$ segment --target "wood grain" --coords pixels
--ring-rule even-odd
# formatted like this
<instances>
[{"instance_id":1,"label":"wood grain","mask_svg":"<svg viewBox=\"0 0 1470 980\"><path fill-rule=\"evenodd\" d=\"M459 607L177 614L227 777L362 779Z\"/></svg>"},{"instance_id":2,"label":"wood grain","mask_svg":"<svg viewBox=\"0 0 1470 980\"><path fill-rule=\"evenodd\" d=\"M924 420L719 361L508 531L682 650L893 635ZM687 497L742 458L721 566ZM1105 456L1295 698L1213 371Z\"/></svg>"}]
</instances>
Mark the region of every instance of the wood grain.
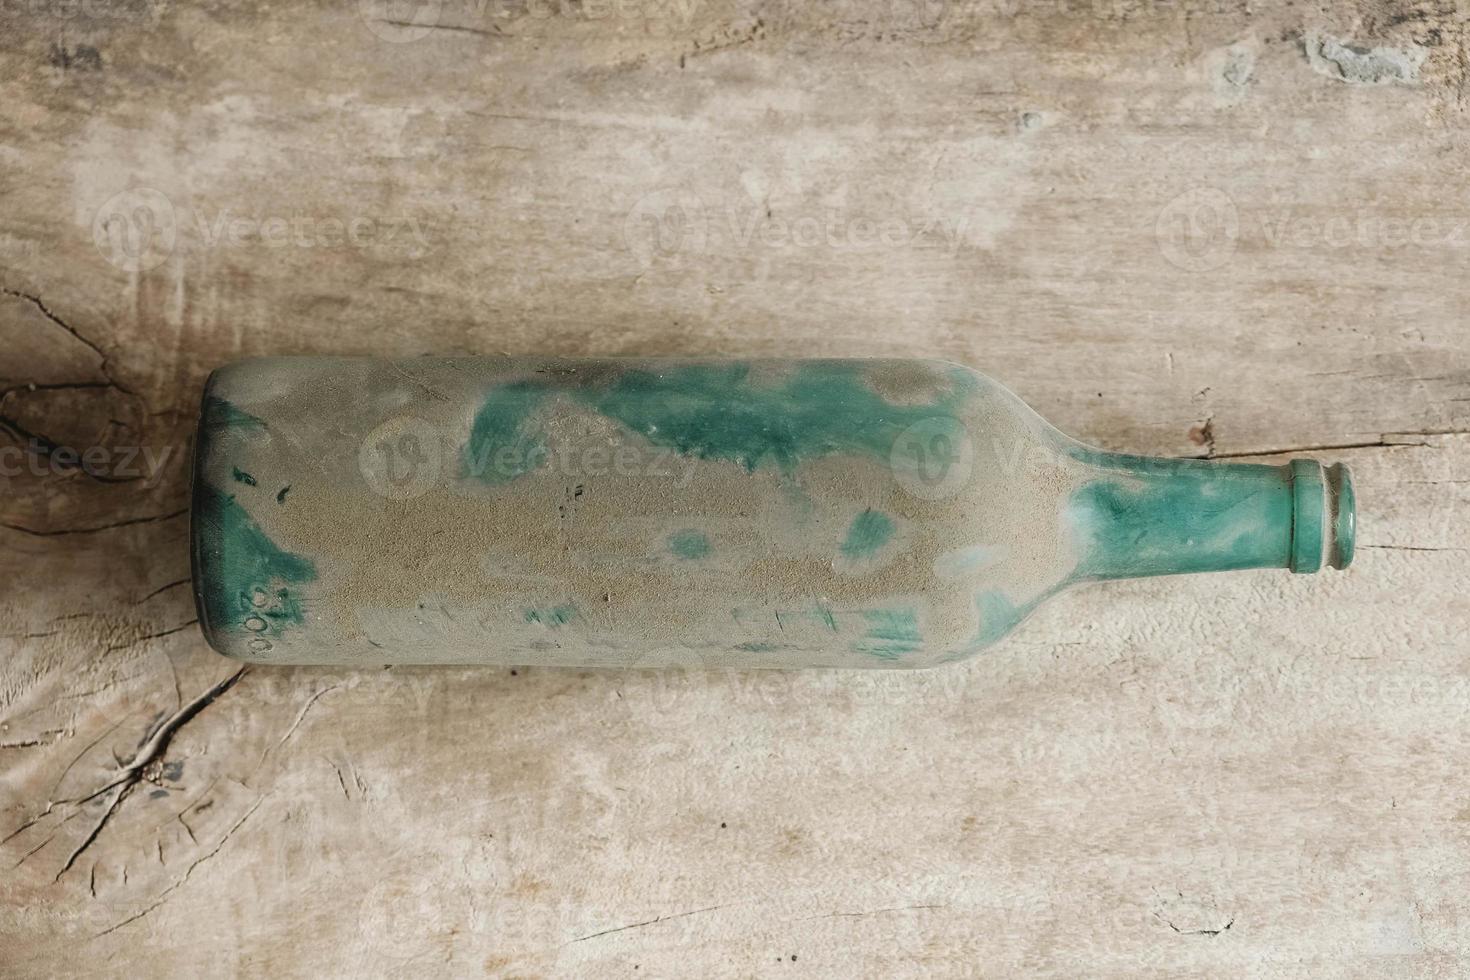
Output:
<instances>
[{"instance_id":1,"label":"wood grain","mask_svg":"<svg viewBox=\"0 0 1470 980\"><path fill-rule=\"evenodd\" d=\"M0 450L0 581L0 972L7 976L703 975L1462 976L1470 965L1466 506L1470 474L1470 197L1467 193L1467 16L1453 1L1156 4L1144 0L738 3L719 0L252 4L43 1L0 5ZM1311 455L1350 462L1359 480L1361 555L1346 574L1244 573L1110 585L1060 598L983 661L916 675L238 669L199 640L187 583L187 445L203 375L234 355L311 351L945 356L991 373L1068 432L1115 450L1217 457Z\"/></svg>"}]
</instances>

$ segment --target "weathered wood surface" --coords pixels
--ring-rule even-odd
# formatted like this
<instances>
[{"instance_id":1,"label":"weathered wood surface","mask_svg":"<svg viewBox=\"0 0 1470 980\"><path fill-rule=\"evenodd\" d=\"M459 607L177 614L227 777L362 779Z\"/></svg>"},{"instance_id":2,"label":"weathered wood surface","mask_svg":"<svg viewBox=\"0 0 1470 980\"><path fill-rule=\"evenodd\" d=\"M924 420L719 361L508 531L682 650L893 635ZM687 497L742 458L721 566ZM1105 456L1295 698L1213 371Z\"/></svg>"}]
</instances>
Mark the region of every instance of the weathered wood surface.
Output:
<instances>
[{"instance_id":1,"label":"weathered wood surface","mask_svg":"<svg viewBox=\"0 0 1470 980\"><path fill-rule=\"evenodd\" d=\"M40 1L0 5L0 425L8 448L40 439L41 456L8 456L0 523L0 973L7 975L881 975L1462 976L1470 966L1470 711L1465 506L1470 479L1470 298L1466 16L1453 2L1280 4L1140 2L735 4L702 0L519 7L503 3L257 5ZM970 363L1006 382L1065 430L1113 449L1218 456L1307 452L1357 468L1362 550L1353 570L1307 578L1260 572L1108 586L1058 599L984 660L931 673L748 675L541 671L248 669L209 653L193 629L185 541L187 439L203 374L235 354L306 351L939 355Z\"/></svg>"}]
</instances>

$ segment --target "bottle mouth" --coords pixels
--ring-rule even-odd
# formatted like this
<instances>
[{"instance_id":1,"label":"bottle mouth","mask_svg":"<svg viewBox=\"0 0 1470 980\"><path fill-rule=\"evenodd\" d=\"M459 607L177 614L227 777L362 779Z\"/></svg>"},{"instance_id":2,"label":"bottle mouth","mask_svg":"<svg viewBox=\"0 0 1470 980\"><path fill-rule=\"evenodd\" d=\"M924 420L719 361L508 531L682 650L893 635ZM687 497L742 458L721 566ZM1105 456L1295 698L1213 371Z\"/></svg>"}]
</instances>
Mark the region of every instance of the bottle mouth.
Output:
<instances>
[{"instance_id":1,"label":"bottle mouth","mask_svg":"<svg viewBox=\"0 0 1470 980\"><path fill-rule=\"evenodd\" d=\"M1355 544L1356 502L1350 471L1344 464L1338 463L1325 468L1317 460L1299 459L1290 462L1293 491L1291 570L1297 573L1314 573L1325 564L1335 569L1345 569L1352 563Z\"/></svg>"}]
</instances>

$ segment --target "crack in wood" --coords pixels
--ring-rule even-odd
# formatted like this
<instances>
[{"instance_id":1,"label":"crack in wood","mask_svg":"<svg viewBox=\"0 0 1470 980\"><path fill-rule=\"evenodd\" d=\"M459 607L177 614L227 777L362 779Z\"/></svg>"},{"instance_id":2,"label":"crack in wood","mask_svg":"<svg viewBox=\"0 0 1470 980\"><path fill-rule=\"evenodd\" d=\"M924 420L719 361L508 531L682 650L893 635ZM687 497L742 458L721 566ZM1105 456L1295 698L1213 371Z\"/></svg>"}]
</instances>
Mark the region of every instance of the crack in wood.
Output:
<instances>
[{"instance_id":1,"label":"crack in wood","mask_svg":"<svg viewBox=\"0 0 1470 980\"><path fill-rule=\"evenodd\" d=\"M116 477L94 471L79 455L73 453L74 459L66 459L61 454L65 447L44 434L29 430L12 417L0 415L0 429L8 430L37 458L44 459L68 473L81 473L88 478L102 484L117 484L137 482L145 478L141 476Z\"/></svg>"},{"instance_id":2,"label":"crack in wood","mask_svg":"<svg viewBox=\"0 0 1470 980\"><path fill-rule=\"evenodd\" d=\"M239 681L250 670L247 664L209 688L159 723L134 755L133 759L108 782L98 789L74 802L80 805L109 792L113 793L113 798L82 842L73 850L52 881L57 882L74 866L77 860L96 840L132 790L142 778L146 766L161 757L178 731Z\"/></svg>"},{"instance_id":3,"label":"crack in wood","mask_svg":"<svg viewBox=\"0 0 1470 980\"><path fill-rule=\"evenodd\" d=\"M198 618L192 618L177 626L168 628L164 630L152 633L121 643L111 644L106 647L105 652L110 653L135 646L139 644L167 637L185 631L198 624Z\"/></svg>"},{"instance_id":4,"label":"crack in wood","mask_svg":"<svg viewBox=\"0 0 1470 980\"><path fill-rule=\"evenodd\" d=\"M154 901L138 912L125 918L92 937L101 938L145 917L164 904L168 897L188 882L193 873L198 867L216 856L228 841L258 809L267 797L263 795L257 799L235 823L227 830L213 849L192 862L183 874L162 891Z\"/></svg>"},{"instance_id":5,"label":"crack in wood","mask_svg":"<svg viewBox=\"0 0 1470 980\"><path fill-rule=\"evenodd\" d=\"M85 337L51 310L39 297L25 292L0 286L0 294L6 295L27 301L45 317L48 321L62 329L101 358L104 371L107 363L107 355L99 346Z\"/></svg>"},{"instance_id":6,"label":"crack in wood","mask_svg":"<svg viewBox=\"0 0 1470 980\"><path fill-rule=\"evenodd\" d=\"M604 930L568 941L567 945L571 943L581 942L603 936L656 924L730 907L730 904L722 904L669 915L663 915L647 920Z\"/></svg>"},{"instance_id":7,"label":"crack in wood","mask_svg":"<svg viewBox=\"0 0 1470 980\"><path fill-rule=\"evenodd\" d=\"M102 525L78 528L60 529L43 531L7 522L0 522L1 527L35 537L55 537L96 533L130 526L167 521L189 514L191 508L185 507L164 514L125 519Z\"/></svg>"}]
</instances>

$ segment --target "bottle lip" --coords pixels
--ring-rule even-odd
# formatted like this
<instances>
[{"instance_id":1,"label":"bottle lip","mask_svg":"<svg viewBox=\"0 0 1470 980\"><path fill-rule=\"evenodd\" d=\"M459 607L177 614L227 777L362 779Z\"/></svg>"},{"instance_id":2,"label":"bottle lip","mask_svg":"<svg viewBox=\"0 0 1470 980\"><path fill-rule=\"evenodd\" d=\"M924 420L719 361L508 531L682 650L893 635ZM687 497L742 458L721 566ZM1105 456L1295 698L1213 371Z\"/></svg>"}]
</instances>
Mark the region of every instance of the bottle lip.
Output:
<instances>
[{"instance_id":1,"label":"bottle lip","mask_svg":"<svg viewBox=\"0 0 1470 980\"><path fill-rule=\"evenodd\" d=\"M1333 504L1333 545L1329 562L1334 569L1346 569L1352 562L1355 550L1356 518L1356 498L1350 470L1345 464L1337 463L1327 469L1329 497Z\"/></svg>"},{"instance_id":2,"label":"bottle lip","mask_svg":"<svg viewBox=\"0 0 1470 980\"><path fill-rule=\"evenodd\" d=\"M1291 571L1305 574L1316 572L1325 564L1335 569L1346 569L1351 563L1355 552L1356 502L1350 471L1345 464L1337 463L1325 468L1318 460L1301 459L1290 462L1293 493Z\"/></svg>"}]
</instances>

